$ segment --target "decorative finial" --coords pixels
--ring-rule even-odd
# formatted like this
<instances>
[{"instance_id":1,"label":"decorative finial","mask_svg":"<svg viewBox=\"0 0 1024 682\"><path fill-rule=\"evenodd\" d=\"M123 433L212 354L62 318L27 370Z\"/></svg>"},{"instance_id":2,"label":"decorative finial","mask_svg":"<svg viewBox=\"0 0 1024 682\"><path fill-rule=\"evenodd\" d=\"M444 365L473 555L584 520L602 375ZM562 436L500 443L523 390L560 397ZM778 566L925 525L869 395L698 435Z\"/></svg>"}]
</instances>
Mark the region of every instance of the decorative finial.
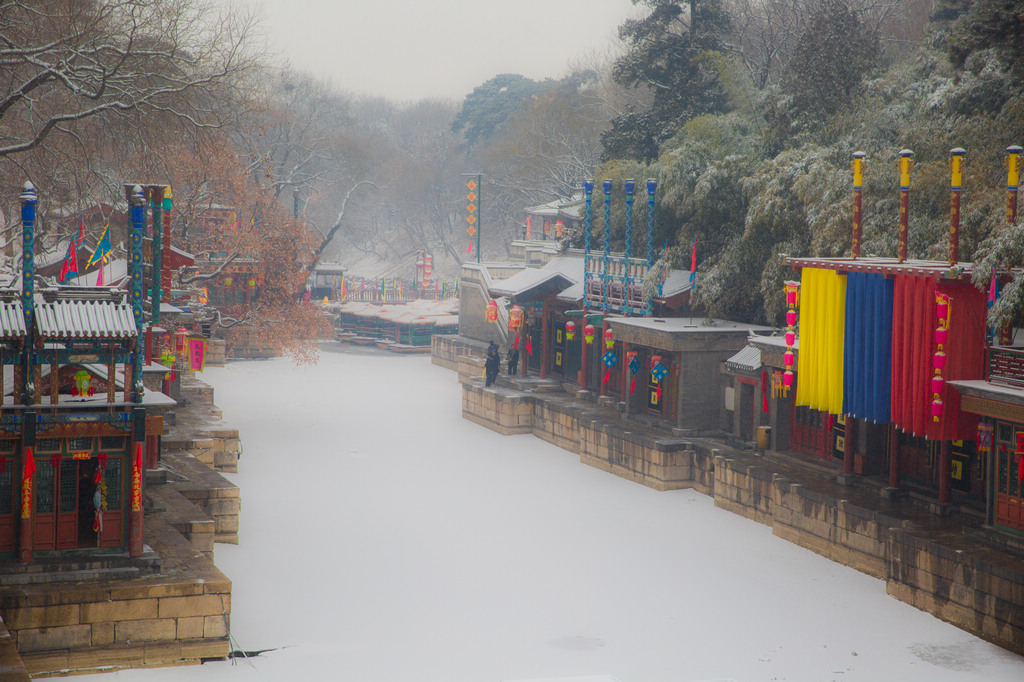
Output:
<instances>
[{"instance_id":1,"label":"decorative finial","mask_svg":"<svg viewBox=\"0 0 1024 682\"><path fill-rule=\"evenodd\" d=\"M38 199L37 193L31 181L26 181L23 187L23 191L19 197L22 202L29 203L36 203Z\"/></svg>"}]
</instances>

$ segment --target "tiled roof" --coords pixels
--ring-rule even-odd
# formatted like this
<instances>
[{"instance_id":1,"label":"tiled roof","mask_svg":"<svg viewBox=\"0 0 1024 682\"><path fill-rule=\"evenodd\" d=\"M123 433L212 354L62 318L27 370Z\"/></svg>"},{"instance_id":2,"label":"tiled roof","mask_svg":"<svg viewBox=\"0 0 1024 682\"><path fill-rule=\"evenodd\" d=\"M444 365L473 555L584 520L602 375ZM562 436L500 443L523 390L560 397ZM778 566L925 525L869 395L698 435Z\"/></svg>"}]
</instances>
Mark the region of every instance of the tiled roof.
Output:
<instances>
[{"instance_id":1,"label":"tiled roof","mask_svg":"<svg viewBox=\"0 0 1024 682\"><path fill-rule=\"evenodd\" d=\"M761 357L761 350L752 345L748 345L724 362L726 367L733 370L757 371L762 367Z\"/></svg>"},{"instance_id":2,"label":"tiled roof","mask_svg":"<svg viewBox=\"0 0 1024 682\"><path fill-rule=\"evenodd\" d=\"M55 300L57 301L37 303L35 309L37 331L42 337L54 339L77 338L100 339L104 338L117 339L136 337L138 334L131 305L112 301L90 300Z\"/></svg>"},{"instance_id":3,"label":"tiled roof","mask_svg":"<svg viewBox=\"0 0 1024 682\"><path fill-rule=\"evenodd\" d=\"M22 305L20 301L0 302L0 338L23 338L26 334L26 330Z\"/></svg>"}]
</instances>

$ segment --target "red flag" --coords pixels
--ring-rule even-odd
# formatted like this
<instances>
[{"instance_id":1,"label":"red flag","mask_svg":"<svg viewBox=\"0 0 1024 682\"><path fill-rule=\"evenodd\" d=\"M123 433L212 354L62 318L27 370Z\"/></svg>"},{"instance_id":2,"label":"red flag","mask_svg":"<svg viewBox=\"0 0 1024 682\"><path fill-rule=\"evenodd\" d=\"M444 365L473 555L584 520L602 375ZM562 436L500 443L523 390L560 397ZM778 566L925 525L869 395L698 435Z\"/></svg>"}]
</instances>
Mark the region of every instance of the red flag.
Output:
<instances>
[{"instance_id":1,"label":"red flag","mask_svg":"<svg viewBox=\"0 0 1024 682\"><path fill-rule=\"evenodd\" d=\"M26 480L32 477L36 470L36 468L31 447L25 448L25 460L23 472L23 480Z\"/></svg>"},{"instance_id":2,"label":"red flag","mask_svg":"<svg viewBox=\"0 0 1024 682\"><path fill-rule=\"evenodd\" d=\"M631 394L635 393L635 375L631 377L630 390Z\"/></svg>"},{"instance_id":3,"label":"red flag","mask_svg":"<svg viewBox=\"0 0 1024 682\"><path fill-rule=\"evenodd\" d=\"M606 384L608 383L610 374L610 370L606 369L603 380L603 383Z\"/></svg>"},{"instance_id":4,"label":"red flag","mask_svg":"<svg viewBox=\"0 0 1024 682\"><path fill-rule=\"evenodd\" d=\"M520 338L518 334L514 337L513 346L513 348L517 350L519 349Z\"/></svg>"},{"instance_id":5,"label":"red flag","mask_svg":"<svg viewBox=\"0 0 1024 682\"><path fill-rule=\"evenodd\" d=\"M767 394L768 376L768 371L762 371L761 382L762 408L765 413L769 413L770 412Z\"/></svg>"},{"instance_id":6,"label":"red flag","mask_svg":"<svg viewBox=\"0 0 1024 682\"><path fill-rule=\"evenodd\" d=\"M695 235L693 243L693 247L691 261L691 266L690 277L689 281L692 287L694 281L696 268L697 246L697 238Z\"/></svg>"},{"instance_id":7,"label":"red flag","mask_svg":"<svg viewBox=\"0 0 1024 682\"><path fill-rule=\"evenodd\" d=\"M527 354L531 355L532 356L533 355L533 351L532 342L530 336L526 336L526 346Z\"/></svg>"},{"instance_id":8,"label":"red flag","mask_svg":"<svg viewBox=\"0 0 1024 682\"><path fill-rule=\"evenodd\" d=\"M58 279L59 283L63 284L68 282L72 278L77 276L78 272L77 252L78 246L77 240L72 239L69 245L68 252L62 264L61 270Z\"/></svg>"}]
</instances>

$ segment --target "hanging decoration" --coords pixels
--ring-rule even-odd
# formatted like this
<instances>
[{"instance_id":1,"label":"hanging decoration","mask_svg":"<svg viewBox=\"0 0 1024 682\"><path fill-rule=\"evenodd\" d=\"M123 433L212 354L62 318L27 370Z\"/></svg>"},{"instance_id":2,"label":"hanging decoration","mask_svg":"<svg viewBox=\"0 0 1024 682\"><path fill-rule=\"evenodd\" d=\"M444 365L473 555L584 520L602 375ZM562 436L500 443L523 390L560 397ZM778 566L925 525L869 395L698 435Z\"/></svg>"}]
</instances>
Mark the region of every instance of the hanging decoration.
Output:
<instances>
[{"instance_id":1,"label":"hanging decoration","mask_svg":"<svg viewBox=\"0 0 1024 682\"><path fill-rule=\"evenodd\" d=\"M525 239L531 239L532 233L532 221L531 216L526 216L526 228Z\"/></svg>"},{"instance_id":2,"label":"hanging decoration","mask_svg":"<svg viewBox=\"0 0 1024 682\"><path fill-rule=\"evenodd\" d=\"M71 391L72 395L78 397L90 397L94 395L94 390L91 384L91 375L86 370L80 370L73 375Z\"/></svg>"},{"instance_id":3,"label":"hanging decoration","mask_svg":"<svg viewBox=\"0 0 1024 682\"><path fill-rule=\"evenodd\" d=\"M497 321L498 314L497 311L497 304L495 300L491 299L487 304L485 310L486 322L493 323Z\"/></svg>"},{"instance_id":4,"label":"hanging decoration","mask_svg":"<svg viewBox=\"0 0 1024 682\"><path fill-rule=\"evenodd\" d=\"M640 370L641 364L637 356L637 351L627 351L626 355L628 368L631 374L630 389L632 395L635 391L635 376Z\"/></svg>"},{"instance_id":5,"label":"hanging decoration","mask_svg":"<svg viewBox=\"0 0 1024 682\"><path fill-rule=\"evenodd\" d=\"M516 332L522 327L524 316L524 311L522 307L515 303L511 308L509 320L509 327L511 331Z\"/></svg>"},{"instance_id":6,"label":"hanging decoration","mask_svg":"<svg viewBox=\"0 0 1024 682\"><path fill-rule=\"evenodd\" d=\"M587 344L592 344L594 340L595 336L595 328L592 324L588 324L583 328L584 339Z\"/></svg>"},{"instance_id":7,"label":"hanging decoration","mask_svg":"<svg viewBox=\"0 0 1024 682\"><path fill-rule=\"evenodd\" d=\"M931 380L931 387L933 395L931 406L931 412L934 423L940 422L943 412L943 406L942 396L944 385L943 371L946 365L946 355L944 351L944 347L948 339L949 314L950 300L948 295L937 292L935 297L936 305L936 316L938 320L938 326L935 331L936 351L933 357L934 375Z\"/></svg>"},{"instance_id":8,"label":"hanging decoration","mask_svg":"<svg viewBox=\"0 0 1024 682\"><path fill-rule=\"evenodd\" d=\"M608 383L610 375L610 370L618 363L618 359L613 350L609 350L602 356L602 360L606 366L606 369L603 380L604 385Z\"/></svg>"},{"instance_id":9,"label":"hanging decoration","mask_svg":"<svg viewBox=\"0 0 1024 682\"><path fill-rule=\"evenodd\" d=\"M767 370L762 371L760 385L762 400L762 409L765 414L769 414L770 412L768 397L769 373Z\"/></svg>"},{"instance_id":10,"label":"hanging decoration","mask_svg":"<svg viewBox=\"0 0 1024 682\"><path fill-rule=\"evenodd\" d=\"M555 224L556 237L561 238L563 235L564 227L564 223L562 219L558 218Z\"/></svg>"},{"instance_id":11,"label":"hanging decoration","mask_svg":"<svg viewBox=\"0 0 1024 682\"><path fill-rule=\"evenodd\" d=\"M576 326L575 322L571 321L566 321L565 330L566 339L570 341L574 340L575 335L576 331Z\"/></svg>"},{"instance_id":12,"label":"hanging decoration","mask_svg":"<svg viewBox=\"0 0 1024 682\"><path fill-rule=\"evenodd\" d=\"M138 512L142 510L142 469L143 465L142 458L142 442L136 443L136 452L133 460L131 472L131 493L130 497L131 503L130 508L132 512Z\"/></svg>"},{"instance_id":13,"label":"hanging decoration","mask_svg":"<svg viewBox=\"0 0 1024 682\"><path fill-rule=\"evenodd\" d=\"M799 282L791 281L785 281L787 311L786 315L787 329L785 334L786 348L784 355L785 370L783 376L783 382L784 390L788 390L792 386L794 374L793 370L795 355L793 349L795 345L797 315L796 310L799 299Z\"/></svg>"},{"instance_id":14,"label":"hanging decoration","mask_svg":"<svg viewBox=\"0 0 1024 682\"><path fill-rule=\"evenodd\" d=\"M604 336L605 345L607 349L612 349L615 342L613 336L613 332L611 328L607 328L604 332L603 336Z\"/></svg>"},{"instance_id":15,"label":"hanging decoration","mask_svg":"<svg viewBox=\"0 0 1024 682\"><path fill-rule=\"evenodd\" d=\"M21 518L26 519L31 518L33 490L33 480L36 467L31 447L24 447L24 459L22 475L21 498Z\"/></svg>"},{"instance_id":16,"label":"hanging decoration","mask_svg":"<svg viewBox=\"0 0 1024 682\"><path fill-rule=\"evenodd\" d=\"M662 391L662 381L668 373L668 369L662 362L662 357L659 355L653 355L651 361L651 376L657 385L657 399L660 400Z\"/></svg>"}]
</instances>

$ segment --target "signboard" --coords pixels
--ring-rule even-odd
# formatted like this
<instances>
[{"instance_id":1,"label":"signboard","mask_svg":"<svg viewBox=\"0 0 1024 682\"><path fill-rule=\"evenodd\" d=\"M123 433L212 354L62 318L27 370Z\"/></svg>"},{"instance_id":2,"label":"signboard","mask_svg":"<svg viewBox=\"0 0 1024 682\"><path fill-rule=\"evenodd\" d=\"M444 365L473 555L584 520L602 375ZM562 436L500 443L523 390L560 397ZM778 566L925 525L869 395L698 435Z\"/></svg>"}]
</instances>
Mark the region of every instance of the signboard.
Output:
<instances>
[{"instance_id":1,"label":"signboard","mask_svg":"<svg viewBox=\"0 0 1024 682\"><path fill-rule=\"evenodd\" d=\"M204 371L206 344L204 339L190 339L188 355L189 359L189 369L193 371Z\"/></svg>"}]
</instances>

